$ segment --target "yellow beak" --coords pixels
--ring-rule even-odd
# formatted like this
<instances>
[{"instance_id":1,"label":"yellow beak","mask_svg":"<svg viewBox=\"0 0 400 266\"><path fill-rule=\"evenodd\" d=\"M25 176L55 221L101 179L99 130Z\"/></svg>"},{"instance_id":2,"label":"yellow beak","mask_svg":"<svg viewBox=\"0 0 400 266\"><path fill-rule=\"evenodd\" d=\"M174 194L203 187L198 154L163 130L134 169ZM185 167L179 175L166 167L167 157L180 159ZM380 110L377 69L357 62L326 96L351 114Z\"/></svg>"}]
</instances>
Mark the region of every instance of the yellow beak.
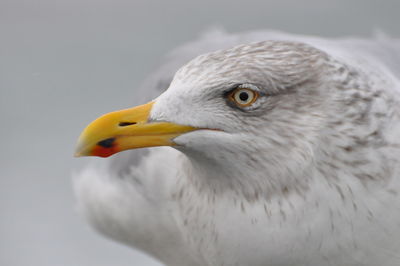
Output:
<instances>
[{"instance_id":1,"label":"yellow beak","mask_svg":"<svg viewBox=\"0 0 400 266\"><path fill-rule=\"evenodd\" d=\"M172 139L180 135L198 129L193 127L166 122L148 122L149 115L154 102L151 102L146 104L132 108L109 113L100 117L87 126L81 134L79 138L75 155L76 157L85 156L92 156L107 157L124 150L147 147L160 146L172 146L176 145Z\"/></svg>"}]
</instances>

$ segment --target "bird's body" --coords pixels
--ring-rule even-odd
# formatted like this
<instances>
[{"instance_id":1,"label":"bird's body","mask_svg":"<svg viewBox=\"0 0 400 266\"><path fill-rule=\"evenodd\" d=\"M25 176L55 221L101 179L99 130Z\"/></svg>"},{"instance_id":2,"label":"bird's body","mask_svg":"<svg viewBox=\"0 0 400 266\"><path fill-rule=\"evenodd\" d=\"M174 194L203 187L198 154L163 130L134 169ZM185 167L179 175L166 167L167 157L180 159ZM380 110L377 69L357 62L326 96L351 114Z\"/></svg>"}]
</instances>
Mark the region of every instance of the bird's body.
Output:
<instances>
[{"instance_id":1,"label":"bird's body","mask_svg":"<svg viewBox=\"0 0 400 266\"><path fill-rule=\"evenodd\" d=\"M92 224L102 233L116 240L143 250L170 266L202 265L297 266L400 266L400 81L400 40L329 40L267 32L238 35L215 35L180 49L182 56L174 60L179 52L174 53L170 63L153 77L157 84L170 80L179 63L201 53L242 44L252 43L198 57L179 70L167 91L154 101L149 121L166 121L192 126L201 129L175 137L176 148L155 148L121 154L103 166L92 166L83 171L76 180L76 189L80 205ZM221 96L231 91L235 84L243 84L247 87L255 86L260 96L253 107L239 108Z\"/></svg>"}]
</instances>

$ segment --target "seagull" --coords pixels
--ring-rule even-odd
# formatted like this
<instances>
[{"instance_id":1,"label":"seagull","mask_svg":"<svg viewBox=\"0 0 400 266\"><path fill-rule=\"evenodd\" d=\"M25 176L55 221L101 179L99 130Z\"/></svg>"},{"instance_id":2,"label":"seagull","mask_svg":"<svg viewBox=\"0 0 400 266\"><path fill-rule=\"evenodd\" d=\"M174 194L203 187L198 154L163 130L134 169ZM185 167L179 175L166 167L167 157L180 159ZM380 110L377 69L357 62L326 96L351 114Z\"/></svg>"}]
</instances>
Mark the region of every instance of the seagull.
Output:
<instances>
[{"instance_id":1,"label":"seagull","mask_svg":"<svg viewBox=\"0 0 400 266\"><path fill-rule=\"evenodd\" d=\"M169 266L399 266L400 264L400 40L383 36L369 39L351 38L330 39L268 31L262 31L232 34L214 31L172 52L165 63L147 82L146 94L152 97L147 103L101 116L86 127L78 140L76 156L93 156L106 157L125 151L97 164L88 165L74 179L79 207L92 225L105 236L143 251Z\"/></svg>"}]
</instances>

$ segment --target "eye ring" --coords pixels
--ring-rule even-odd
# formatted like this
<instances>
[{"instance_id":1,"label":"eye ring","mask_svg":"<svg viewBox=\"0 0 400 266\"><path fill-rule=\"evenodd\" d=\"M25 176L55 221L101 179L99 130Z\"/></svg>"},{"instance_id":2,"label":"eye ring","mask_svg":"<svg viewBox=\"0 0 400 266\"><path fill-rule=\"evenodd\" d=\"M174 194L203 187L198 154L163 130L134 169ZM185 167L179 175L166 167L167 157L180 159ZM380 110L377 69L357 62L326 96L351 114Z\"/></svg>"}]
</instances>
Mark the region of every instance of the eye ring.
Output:
<instances>
[{"instance_id":1,"label":"eye ring","mask_svg":"<svg viewBox=\"0 0 400 266\"><path fill-rule=\"evenodd\" d=\"M246 87L239 87L235 89L228 95L229 100L236 104L237 106L242 107L246 107L250 106L258 99L259 95L260 94L256 91Z\"/></svg>"}]
</instances>

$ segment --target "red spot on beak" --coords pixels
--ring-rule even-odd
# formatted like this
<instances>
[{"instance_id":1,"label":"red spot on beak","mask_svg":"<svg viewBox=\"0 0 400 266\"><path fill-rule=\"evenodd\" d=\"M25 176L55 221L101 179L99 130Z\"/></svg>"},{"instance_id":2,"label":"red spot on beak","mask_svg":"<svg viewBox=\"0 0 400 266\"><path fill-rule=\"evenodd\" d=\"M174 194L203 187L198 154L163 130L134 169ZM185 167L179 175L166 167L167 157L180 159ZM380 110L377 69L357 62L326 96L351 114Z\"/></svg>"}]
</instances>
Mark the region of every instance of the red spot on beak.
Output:
<instances>
[{"instance_id":1,"label":"red spot on beak","mask_svg":"<svg viewBox=\"0 0 400 266\"><path fill-rule=\"evenodd\" d=\"M105 147L98 145L96 145L93 149L91 153L92 156L96 156L103 157L103 158L108 157L114 154L119 152L120 150L118 149L116 144L115 143L110 147Z\"/></svg>"}]
</instances>

